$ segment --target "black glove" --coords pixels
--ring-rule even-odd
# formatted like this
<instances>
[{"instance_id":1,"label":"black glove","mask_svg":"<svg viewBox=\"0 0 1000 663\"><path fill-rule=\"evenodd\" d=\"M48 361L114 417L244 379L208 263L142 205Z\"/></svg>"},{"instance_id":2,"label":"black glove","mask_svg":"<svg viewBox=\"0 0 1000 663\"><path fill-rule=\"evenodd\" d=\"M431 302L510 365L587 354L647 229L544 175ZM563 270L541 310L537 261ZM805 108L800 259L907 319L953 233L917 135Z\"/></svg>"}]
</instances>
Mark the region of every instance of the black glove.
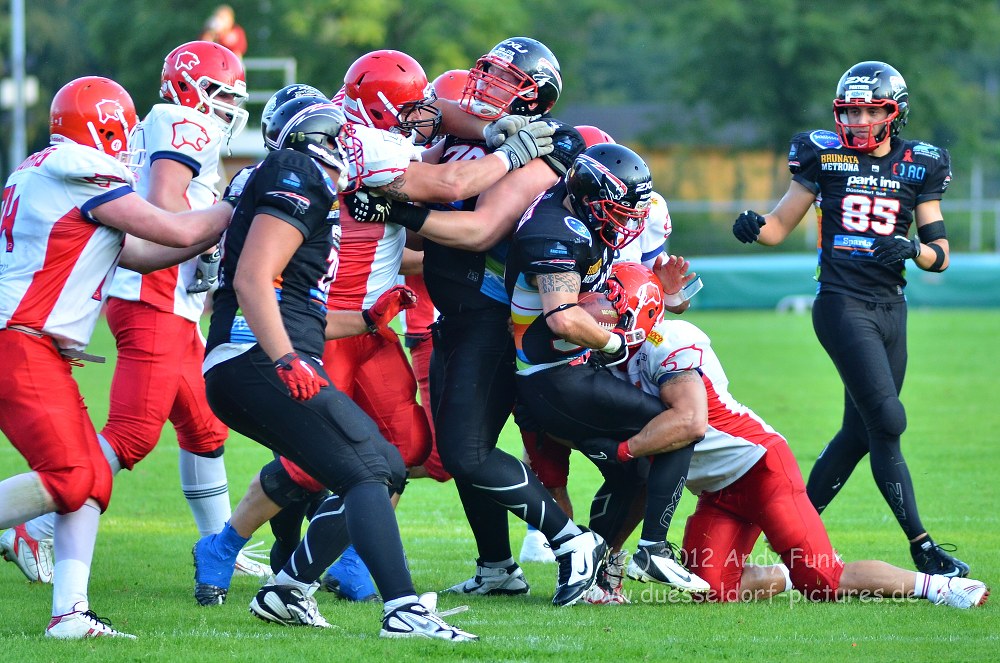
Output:
<instances>
[{"instance_id":1,"label":"black glove","mask_svg":"<svg viewBox=\"0 0 1000 663\"><path fill-rule=\"evenodd\" d=\"M343 198L350 214L355 220L361 223L386 223L391 215L393 200L364 190L360 190L355 193L344 195Z\"/></svg>"},{"instance_id":2,"label":"black glove","mask_svg":"<svg viewBox=\"0 0 1000 663\"><path fill-rule=\"evenodd\" d=\"M196 269L193 282L189 284L186 290L188 293L195 294L209 291L218 281L221 262L221 251L217 247L212 254L202 254L198 256Z\"/></svg>"},{"instance_id":3,"label":"black glove","mask_svg":"<svg viewBox=\"0 0 1000 663\"><path fill-rule=\"evenodd\" d=\"M619 364L627 359L629 350L625 333L618 328L611 330L611 334L619 337L621 344L619 348L613 352L607 352L600 350L593 351L591 356L594 361L605 367L610 367Z\"/></svg>"},{"instance_id":4,"label":"black glove","mask_svg":"<svg viewBox=\"0 0 1000 663\"><path fill-rule=\"evenodd\" d=\"M764 217L752 210L747 210L740 214L734 223L733 228L733 235L740 241L744 243L752 243L758 240L761 229L766 222Z\"/></svg>"},{"instance_id":5,"label":"black glove","mask_svg":"<svg viewBox=\"0 0 1000 663\"><path fill-rule=\"evenodd\" d=\"M875 260L886 267L908 259L916 258L920 251L920 243L917 237L910 239L903 236L896 235L879 237L874 240L871 248Z\"/></svg>"}]
</instances>

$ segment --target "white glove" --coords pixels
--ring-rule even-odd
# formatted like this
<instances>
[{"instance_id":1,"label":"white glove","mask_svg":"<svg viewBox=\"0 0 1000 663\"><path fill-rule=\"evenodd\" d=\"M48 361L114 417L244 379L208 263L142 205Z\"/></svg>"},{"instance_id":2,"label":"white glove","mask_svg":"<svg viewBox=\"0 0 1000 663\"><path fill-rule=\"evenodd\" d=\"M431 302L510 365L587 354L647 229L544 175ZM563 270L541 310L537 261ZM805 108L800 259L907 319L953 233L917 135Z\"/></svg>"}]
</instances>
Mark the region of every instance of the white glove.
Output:
<instances>
[{"instance_id":1,"label":"white glove","mask_svg":"<svg viewBox=\"0 0 1000 663\"><path fill-rule=\"evenodd\" d=\"M524 166L532 159L550 154L554 148L552 141L554 129L550 124L544 121L535 121L528 124L506 140L494 153L503 156L508 164L508 172Z\"/></svg>"},{"instance_id":2,"label":"white glove","mask_svg":"<svg viewBox=\"0 0 1000 663\"><path fill-rule=\"evenodd\" d=\"M483 128L483 135L488 147L494 149L500 146L510 137L529 124L534 118L526 116L514 115L507 115L490 123Z\"/></svg>"}]
</instances>

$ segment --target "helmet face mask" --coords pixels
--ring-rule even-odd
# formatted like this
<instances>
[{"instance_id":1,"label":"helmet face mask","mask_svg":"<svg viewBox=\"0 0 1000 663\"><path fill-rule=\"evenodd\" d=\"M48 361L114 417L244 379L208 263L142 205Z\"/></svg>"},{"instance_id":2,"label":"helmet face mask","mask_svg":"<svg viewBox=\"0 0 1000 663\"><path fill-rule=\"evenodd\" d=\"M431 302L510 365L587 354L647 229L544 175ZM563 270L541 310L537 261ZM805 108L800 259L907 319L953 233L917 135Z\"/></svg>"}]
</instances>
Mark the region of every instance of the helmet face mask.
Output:
<instances>
[{"instance_id":1,"label":"helmet face mask","mask_svg":"<svg viewBox=\"0 0 1000 663\"><path fill-rule=\"evenodd\" d=\"M224 46L213 42L195 41L178 46L166 56L161 76L160 97L166 101L194 109L209 116L220 124L225 134L230 137L237 135L245 126L249 117L248 111L243 107L248 97L243 64L237 56Z\"/></svg>"},{"instance_id":2,"label":"helmet face mask","mask_svg":"<svg viewBox=\"0 0 1000 663\"><path fill-rule=\"evenodd\" d=\"M645 162L629 148L615 144L601 143L589 148L577 157L565 177L568 196L575 214L588 225L607 246L613 249L621 249L640 235L649 216L652 192L651 174Z\"/></svg>"},{"instance_id":3,"label":"helmet face mask","mask_svg":"<svg viewBox=\"0 0 1000 663\"><path fill-rule=\"evenodd\" d=\"M853 66L842 76L838 84L837 95L833 103L834 119L841 142L846 147L867 153L877 149L899 133L907 121L909 109L906 83L898 71L886 63L875 61L866 61ZM876 122L856 122L851 117L851 109L870 109L885 108L887 117Z\"/></svg>"},{"instance_id":4,"label":"helmet face mask","mask_svg":"<svg viewBox=\"0 0 1000 663\"><path fill-rule=\"evenodd\" d=\"M503 41L478 60L475 67L470 70L460 104L466 111L483 119L496 119L508 114L519 115L539 115L549 112L561 95L562 83L558 61L548 48L536 40L525 37L514 37Z\"/></svg>"}]
</instances>

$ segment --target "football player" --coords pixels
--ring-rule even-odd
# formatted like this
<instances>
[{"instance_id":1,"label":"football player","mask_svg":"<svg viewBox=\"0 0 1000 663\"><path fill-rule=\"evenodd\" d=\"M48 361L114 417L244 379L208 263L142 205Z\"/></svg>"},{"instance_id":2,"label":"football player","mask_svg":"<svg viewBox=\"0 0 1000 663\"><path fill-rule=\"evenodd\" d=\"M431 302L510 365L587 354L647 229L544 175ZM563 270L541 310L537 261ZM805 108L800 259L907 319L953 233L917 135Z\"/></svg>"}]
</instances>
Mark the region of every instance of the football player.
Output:
<instances>
[{"instance_id":1,"label":"football player","mask_svg":"<svg viewBox=\"0 0 1000 663\"><path fill-rule=\"evenodd\" d=\"M564 178L536 200L519 223L508 257L506 276L517 351L517 388L521 417L552 436L573 442L600 436L629 437L663 410L656 398L639 399L606 369L626 359L629 335L621 329L605 330L578 303L580 293L603 289L616 252L640 236L649 212L652 182L648 167L638 154L619 144L599 143L578 156ZM659 582L694 591L706 590L708 585L678 564L665 537L679 498L691 453L688 448L660 455L649 471L644 522L638 549L627 569L631 577ZM590 526L606 540L618 533L633 499L643 483L623 471L605 471L605 484L599 489L591 510ZM623 307L626 303L619 288L611 299Z\"/></svg>"},{"instance_id":2,"label":"football player","mask_svg":"<svg viewBox=\"0 0 1000 663\"><path fill-rule=\"evenodd\" d=\"M406 564L389 492L400 492L405 473L395 470L400 453L383 438L374 422L332 384L320 360L325 339L348 327L347 334L363 333L371 326L363 311L329 311L326 306L328 285L336 278L341 233L338 218L338 191L350 137L341 109L331 103L308 106L287 122L275 143L281 148L270 153L248 178L225 240L220 285L216 293L204 367L209 404L224 423L294 462L343 500L344 522L359 553L372 572L385 603L381 637L426 637L465 642L477 637L442 622L429 599L418 601ZM228 559L247 540L230 524L219 534L204 538L195 546L196 581L206 586L227 586L229 568L198 562L202 554ZM270 591L287 607L295 605L301 618L316 627L329 626L316 611L311 592L272 582ZM275 612L273 602L254 600L255 614Z\"/></svg>"},{"instance_id":3,"label":"football player","mask_svg":"<svg viewBox=\"0 0 1000 663\"><path fill-rule=\"evenodd\" d=\"M517 220L534 198L558 180L582 148L582 139L574 128L548 116L563 87L557 59L544 44L526 37L506 38L478 60L469 75L460 105L472 114L497 126L518 126L525 118L539 115L556 128L553 153L505 177L478 197L444 209L426 209L358 196L346 198L348 205L367 220L390 220L424 236L424 281L441 316L434 326L431 385L436 440L444 468L453 476L477 545L476 575L447 589L460 594L522 595L530 590L523 571L513 559L508 532L508 511L541 530L555 551L561 567L553 600L556 605L569 605L579 600L596 575L595 560L601 556L604 543L590 532L582 530L559 507L523 462L496 447L500 432L512 410L514 399L514 348L509 329L510 309L503 279L507 242ZM442 159L455 161L486 158L495 143L448 136L443 141ZM574 575L571 568L584 569Z\"/></svg>"},{"instance_id":4,"label":"football player","mask_svg":"<svg viewBox=\"0 0 1000 663\"><path fill-rule=\"evenodd\" d=\"M69 639L103 636L135 637L115 629L89 609L87 590L100 513L108 507L113 474L72 375L72 367L103 359L84 352L108 293L111 278L117 265L145 273L165 268L193 257L216 243L231 217L232 206L225 202L187 213L171 213L154 206L136 193L134 173L123 160L130 156L129 136L137 122L133 101L121 85L102 77L84 77L65 84L53 98L50 111L51 146L27 158L7 180L0 217L5 249L0 255L0 352L9 378L0 382L0 427L33 470L0 482L0 527L10 527L50 511L59 514L55 517L53 616L45 635ZM4 554L22 563L34 552L21 525L4 534Z\"/></svg>"},{"instance_id":5,"label":"football player","mask_svg":"<svg viewBox=\"0 0 1000 663\"><path fill-rule=\"evenodd\" d=\"M930 537L919 516L912 479L901 450L901 436L906 427L906 416L899 394L906 370L906 260L925 271L942 272L949 266L949 248L940 202L952 178L949 151L924 142L899 137L909 115L908 90L901 73L885 62L867 61L852 66L841 76L833 104L836 132L821 129L793 136L787 162L792 176L787 192L771 212L763 216L750 209L739 215L732 231L741 242L779 245L801 221L811 206L816 204L820 226L818 287L812 310L814 331L844 382L844 413L841 427L818 458L807 483L810 498L821 514L841 489L861 459L868 454L875 482L908 540L916 568L925 573L966 577L970 567L947 552ZM915 225L916 237L908 236Z\"/></svg>"},{"instance_id":6,"label":"football player","mask_svg":"<svg viewBox=\"0 0 1000 663\"><path fill-rule=\"evenodd\" d=\"M670 449L692 444L694 451L686 486L699 500L685 527L683 552L690 569L707 581L712 589L703 596L706 600L725 602L763 598L794 587L810 601L830 601L858 595L891 598L922 597L935 604L965 609L984 605L990 592L984 583L975 580L903 570L881 561L869 560L844 563L833 548L819 514L808 499L798 464L786 440L750 409L736 401L728 391L729 381L707 335L691 323L669 318L657 323L628 364L628 380L663 403L665 410L636 435L626 440L587 443L587 454L603 463L617 464L623 458L630 463L646 463L645 457ZM761 532L785 564L765 567L745 565Z\"/></svg>"},{"instance_id":7,"label":"football player","mask_svg":"<svg viewBox=\"0 0 1000 663\"><path fill-rule=\"evenodd\" d=\"M167 419L175 425L180 451L179 466L182 492L187 500L200 536L220 531L230 516L228 484L223 456L228 430L212 413L205 399L201 367L205 344L199 326L207 292L218 269L218 251L167 269L144 275L128 269L117 269L111 284L106 315L117 346L118 357L112 382L108 420L98 437L115 475L123 469L130 470L155 447ZM247 97L243 66L235 54L219 44L195 40L176 47L164 58L160 94L165 103L154 105L138 127L131 147L146 154L142 167L137 171L137 192L153 204L170 212L209 207L219 198L219 164L222 147L245 126L248 112L241 107ZM51 514L26 524L26 533L41 541L51 540L54 524ZM236 573L267 578L270 569L241 552L236 561Z\"/></svg>"}]
</instances>

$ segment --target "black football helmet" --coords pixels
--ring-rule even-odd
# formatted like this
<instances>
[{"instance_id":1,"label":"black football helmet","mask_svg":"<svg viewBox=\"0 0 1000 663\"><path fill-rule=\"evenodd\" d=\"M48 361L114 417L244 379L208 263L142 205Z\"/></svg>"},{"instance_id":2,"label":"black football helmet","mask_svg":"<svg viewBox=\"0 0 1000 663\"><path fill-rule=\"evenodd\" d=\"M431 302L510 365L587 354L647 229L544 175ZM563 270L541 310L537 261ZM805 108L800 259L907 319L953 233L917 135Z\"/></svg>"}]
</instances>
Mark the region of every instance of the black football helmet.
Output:
<instances>
[{"instance_id":1,"label":"black football helmet","mask_svg":"<svg viewBox=\"0 0 1000 663\"><path fill-rule=\"evenodd\" d=\"M297 110L284 120L286 106L293 111L298 99L291 99L276 110L269 124L282 127L275 141L279 149L291 149L301 152L326 165L337 169L345 176L347 172L346 161L340 135L345 123L343 112L338 106L331 104L311 104Z\"/></svg>"},{"instance_id":2,"label":"black football helmet","mask_svg":"<svg viewBox=\"0 0 1000 663\"><path fill-rule=\"evenodd\" d=\"M480 58L470 72L460 103L463 108L472 114L484 119L493 120L508 114L519 115L536 115L548 113L561 95L562 85L559 63L552 52L542 42L526 37L512 37L499 43L488 53Z\"/></svg>"},{"instance_id":3,"label":"black football helmet","mask_svg":"<svg viewBox=\"0 0 1000 663\"><path fill-rule=\"evenodd\" d=\"M287 100L274 109L262 122L265 147L268 151L279 149L278 140L286 123L301 110L310 106L332 103L321 93L317 95L296 96Z\"/></svg>"},{"instance_id":4,"label":"black football helmet","mask_svg":"<svg viewBox=\"0 0 1000 663\"><path fill-rule=\"evenodd\" d=\"M319 89L306 84L294 83L280 89L272 95L263 108L261 122L261 131L267 149L272 150L276 147L268 142L267 135L268 123L275 111L287 101L301 97L313 97L323 99L323 103L329 103L329 101Z\"/></svg>"},{"instance_id":5,"label":"black football helmet","mask_svg":"<svg viewBox=\"0 0 1000 663\"><path fill-rule=\"evenodd\" d=\"M881 61L866 61L854 65L844 73L839 82L833 108L838 135L844 146L863 152L871 152L895 135L906 125L909 110L907 86L901 74L891 66ZM885 107L888 112L887 122L876 131L876 127L882 124L852 124L847 111L853 107Z\"/></svg>"},{"instance_id":6,"label":"black football helmet","mask_svg":"<svg viewBox=\"0 0 1000 663\"><path fill-rule=\"evenodd\" d=\"M650 170L642 158L629 148L618 144L600 143L582 152L574 161L565 178L568 195L574 213L594 231L606 245L614 249L621 249L640 235L650 212L652 181Z\"/></svg>"}]
</instances>

